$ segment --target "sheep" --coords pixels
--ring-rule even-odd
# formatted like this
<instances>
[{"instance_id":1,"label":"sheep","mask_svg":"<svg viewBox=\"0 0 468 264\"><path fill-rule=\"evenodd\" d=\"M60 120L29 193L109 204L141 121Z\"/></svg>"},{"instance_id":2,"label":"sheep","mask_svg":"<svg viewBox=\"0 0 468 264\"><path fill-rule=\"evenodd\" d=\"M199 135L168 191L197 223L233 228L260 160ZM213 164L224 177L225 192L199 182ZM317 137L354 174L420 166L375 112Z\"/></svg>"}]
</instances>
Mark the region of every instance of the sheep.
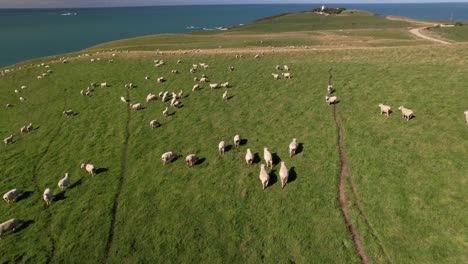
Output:
<instances>
[{"instance_id":1,"label":"sheep","mask_svg":"<svg viewBox=\"0 0 468 264\"><path fill-rule=\"evenodd\" d=\"M192 74L196 73L197 70L193 68L191 68L190 71L191 75Z\"/></svg>"},{"instance_id":2,"label":"sheep","mask_svg":"<svg viewBox=\"0 0 468 264\"><path fill-rule=\"evenodd\" d=\"M63 114L68 117L75 115L74 111L70 109L69 110L63 111Z\"/></svg>"},{"instance_id":3,"label":"sheep","mask_svg":"<svg viewBox=\"0 0 468 264\"><path fill-rule=\"evenodd\" d=\"M286 184L288 180L289 174L289 172L286 166L284 161L281 161L281 165L279 173L281 181L282 187L283 189Z\"/></svg>"},{"instance_id":4,"label":"sheep","mask_svg":"<svg viewBox=\"0 0 468 264\"><path fill-rule=\"evenodd\" d=\"M192 64L192 69L197 70L198 69L198 65L196 64Z\"/></svg>"},{"instance_id":5,"label":"sheep","mask_svg":"<svg viewBox=\"0 0 468 264\"><path fill-rule=\"evenodd\" d=\"M13 135L10 135L10 136L6 138L3 140L5 144L9 144L13 142Z\"/></svg>"},{"instance_id":6,"label":"sheep","mask_svg":"<svg viewBox=\"0 0 468 264\"><path fill-rule=\"evenodd\" d=\"M333 86L333 84L332 86L331 84L327 86L327 92L330 94L334 92L335 90Z\"/></svg>"},{"instance_id":7,"label":"sheep","mask_svg":"<svg viewBox=\"0 0 468 264\"><path fill-rule=\"evenodd\" d=\"M208 85L211 87L209 88L214 89L218 87L218 83L213 83Z\"/></svg>"},{"instance_id":8,"label":"sheep","mask_svg":"<svg viewBox=\"0 0 468 264\"><path fill-rule=\"evenodd\" d=\"M172 97L171 101L170 106L173 106L174 108L174 104L177 102L177 98L176 97Z\"/></svg>"},{"instance_id":9,"label":"sheep","mask_svg":"<svg viewBox=\"0 0 468 264\"><path fill-rule=\"evenodd\" d=\"M280 79L280 75L278 74L272 73L272 75L275 80L279 80Z\"/></svg>"},{"instance_id":10,"label":"sheep","mask_svg":"<svg viewBox=\"0 0 468 264\"><path fill-rule=\"evenodd\" d=\"M223 88L229 88L229 82L226 82L219 85Z\"/></svg>"},{"instance_id":11,"label":"sheep","mask_svg":"<svg viewBox=\"0 0 468 264\"><path fill-rule=\"evenodd\" d=\"M170 162L175 158L178 156L173 152L169 151L170 152L167 152L163 154L162 153L161 159L163 162L163 166L167 163L165 162Z\"/></svg>"},{"instance_id":12,"label":"sheep","mask_svg":"<svg viewBox=\"0 0 468 264\"><path fill-rule=\"evenodd\" d=\"M92 164L81 163L80 166L80 168L87 170L85 171L87 172L93 176L97 175L96 174L95 170L95 166Z\"/></svg>"},{"instance_id":13,"label":"sheep","mask_svg":"<svg viewBox=\"0 0 468 264\"><path fill-rule=\"evenodd\" d=\"M150 102L151 101L156 100L157 96L155 94L149 93L151 94L148 94L146 98L146 102Z\"/></svg>"},{"instance_id":14,"label":"sheep","mask_svg":"<svg viewBox=\"0 0 468 264\"><path fill-rule=\"evenodd\" d=\"M70 183L69 173L65 173L64 179L63 177L58 183L58 186L62 191L67 188Z\"/></svg>"},{"instance_id":15,"label":"sheep","mask_svg":"<svg viewBox=\"0 0 468 264\"><path fill-rule=\"evenodd\" d=\"M149 80L149 76L145 76L144 78L145 80Z\"/></svg>"},{"instance_id":16,"label":"sheep","mask_svg":"<svg viewBox=\"0 0 468 264\"><path fill-rule=\"evenodd\" d=\"M248 148L245 156L245 160L247 164L249 167L253 164L254 156L250 149L251 148Z\"/></svg>"},{"instance_id":17,"label":"sheep","mask_svg":"<svg viewBox=\"0 0 468 264\"><path fill-rule=\"evenodd\" d=\"M53 194L51 189L49 188L47 188L43 193L43 198L46 203L46 205L49 205L52 200Z\"/></svg>"},{"instance_id":18,"label":"sheep","mask_svg":"<svg viewBox=\"0 0 468 264\"><path fill-rule=\"evenodd\" d=\"M24 223L25 223L25 221L20 219L11 219L7 221L0 224L0 240L2 236L2 235L7 232L10 231L15 231L18 226Z\"/></svg>"},{"instance_id":19,"label":"sheep","mask_svg":"<svg viewBox=\"0 0 468 264\"><path fill-rule=\"evenodd\" d=\"M293 139L289 146L289 151L290 157L291 157L296 154L296 152L298 147L297 140L298 139L294 138Z\"/></svg>"},{"instance_id":20,"label":"sheep","mask_svg":"<svg viewBox=\"0 0 468 264\"><path fill-rule=\"evenodd\" d=\"M161 98L162 98L163 93L164 93L162 90L160 93L159 91L158 97Z\"/></svg>"},{"instance_id":21,"label":"sheep","mask_svg":"<svg viewBox=\"0 0 468 264\"><path fill-rule=\"evenodd\" d=\"M177 100L177 94L174 92L172 92L172 98L176 98Z\"/></svg>"},{"instance_id":22,"label":"sheep","mask_svg":"<svg viewBox=\"0 0 468 264\"><path fill-rule=\"evenodd\" d=\"M19 97L19 100L22 102L26 100L24 97Z\"/></svg>"},{"instance_id":23,"label":"sheep","mask_svg":"<svg viewBox=\"0 0 468 264\"><path fill-rule=\"evenodd\" d=\"M401 106L397 109L401 110L402 113L402 117L406 119L408 122L413 116L413 111L404 107L405 106Z\"/></svg>"},{"instance_id":24,"label":"sheep","mask_svg":"<svg viewBox=\"0 0 468 264\"><path fill-rule=\"evenodd\" d=\"M100 86L101 88L108 87L108 86L107 82L104 82L100 84Z\"/></svg>"},{"instance_id":25,"label":"sheep","mask_svg":"<svg viewBox=\"0 0 468 264\"><path fill-rule=\"evenodd\" d=\"M40 75L35 78L39 79L42 79L43 77Z\"/></svg>"},{"instance_id":26,"label":"sheep","mask_svg":"<svg viewBox=\"0 0 468 264\"><path fill-rule=\"evenodd\" d=\"M95 59L93 58L89 60L91 61L89 62L95 62Z\"/></svg>"},{"instance_id":27,"label":"sheep","mask_svg":"<svg viewBox=\"0 0 468 264\"><path fill-rule=\"evenodd\" d=\"M464 113L467 125L468 125L468 111L464 111Z\"/></svg>"},{"instance_id":28,"label":"sheep","mask_svg":"<svg viewBox=\"0 0 468 264\"><path fill-rule=\"evenodd\" d=\"M166 107L163 111L163 113L162 111L163 116L168 117L169 113L168 112L168 107Z\"/></svg>"},{"instance_id":29,"label":"sheep","mask_svg":"<svg viewBox=\"0 0 468 264\"><path fill-rule=\"evenodd\" d=\"M129 105L132 109L136 111L137 110L141 110L142 108L142 107L141 103L138 103L134 104L129 104Z\"/></svg>"},{"instance_id":30,"label":"sheep","mask_svg":"<svg viewBox=\"0 0 468 264\"><path fill-rule=\"evenodd\" d=\"M257 54L253 57L256 59L260 58L260 56L261 55Z\"/></svg>"},{"instance_id":31,"label":"sheep","mask_svg":"<svg viewBox=\"0 0 468 264\"><path fill-rule=\"evenodd\" d=\"M220 143L219 141L218 148L220 154L224 154L225 150L225 141L221 141Z\"/></svg>"},{"instance_id":32,"label":"sheep","mask_svg":"<svg viewBox=\"0 0 468 264\"><path fill-rule=\"evenodd\" d=\"M159 127L160 125L159 121L156 119L152 120L150 122L150 127L153 128Z\"/></svg>"},{"instance_id":33,"label":"sheep","mask_svg":"<svg viewBox=\"0 0 468 264\"><path fill-rule=\"evenodd\" d=\"M19 92L16 88L14 91L17 95Z\"/></svg>"},{"instance_id":34,"label":"sheep","mask_svg":"<svg viewBox=\"0 0 468 264\"><path fill-rule=\"evenodd\" d=\"M175 74L179 73L178 70L171 70L172 75L173 74Z\"/></svg>"},{"instance_id":35,"label":"sheep","mask_svg":"<svg viewBox=\"0 0 468 264\"><path fill-rule=\"evenodd\" d=\"M240 144L241 140L239 135L238 134L234 136L234 144L236 147L237 148Z\"/></svg>"},{"instance_id":36,"label":"sheep","mask_svg":"<svg viewBox=\"0 0 468 264\"><path fill-rule=\"evenodd\" d=\"M226 89L222 96L223 101L224 100L227 100L228 98L228 92Z\"/></svg>"},{"instance_id":37,"label":"sheep","mask_svg":"<svg viewBox=\"0 0 468 264\"><path fill-rule=\"evenodd\" d=\"M205 64L201 66L206 70L207 68L208 70L209 65L207 64Z\"/></svg>"},{"instance_id":38,"label":"sheep","mask_svg":"<svg viewBox=\"0 0 468 264\"><path fill-rule=\"evenodd\" d=\"M163 94L162 99L161 97L162 101L163 102L164 102L169 98L168 91L165 91Z\"/></svg>"},{"instance_id":39,"label":"sheep","mask_svg":"<svg viewBox=\"0 0 468 264\"><path fill-rule=\"evenodd\" d=\"M190 154L186 156L186 163L188 167L192 167L199 159L195 154Z\"/></svg>"},{"instance_id":40,"label":"sheep","mask_svg":"<svg viewBox=\"0 0 468 264\"><path fill-rule=\"evenodd\" d=\"M377 105L381 108L380 109L381 114L384 114L385 113L387 117L389 116L391 108L390 106L382 104Z\"/></svg>"},{"instance_id":41,"label":"sheep","mask_svg":"<svg viewBox=\"0 0 468 264\"><path fill-rule=\"evenodd\" d=\"M288 79L292 78L292 76L289 72L287 73L282 73L282 74L284 78L288 78Z\"/></svg>"},{"instance_id":42,"label":"sheep","mask_svg":"<svg viewBox=\"0 0 468 264\"><path fill-rule=\"evenodd\" d=\"M26 133L27 133L27 131L26 126L22 126L20 129L20 133L23 133L21 134Z\"/></svg>"},{"instance_id":43,"label":"sheep","mask_svg":"<svg viewBox=\"0 0 468 264\"><path fill-rule=\"evenodd\" d=\"M260 180L261 181L263 190L268 186L269 181L270 177L265 168L265 164L261 164L261 168L259 176Z\"/></svg>"},{"instance_id":44,"label":"sheep","mask_svg":"<svg viewBox=\"0 0 468 264\"><path fill-rule=\"evenodd\" d=\"M336 96L328 97L330 96L325 96L326 101L328 105L332 104L336 104L338 101L337 97Z\"/></svg>"},{"instance_id":45,"label":"sheep","mask_svg":"<svg viewBox=\"0 0 468 264\"><path fill-rule=\"evenodd\" d=\"M200 78L200 82L206 82L209 80L205 77L201 77L203 78Z\"/></svg>"},{"instance_id":46,"label":"sheep","mask_svg":"<svg viewBox=\"0 0 468 264\"><path fill-rule=\"evenodd\" d=\"M97 87L97 83L93 82L92 83L91 81L90 86L94 88ZM103 83L106 84L103 86L107 86L107 83Z\"/></svg>"},{"instance_id":47,"label":"sheep","mask_svg":"<svg viewBox=\"0 0 468 264\"><path fill-rule=\"evenodd\" d=\"M280 65L276 65L275 68L277 70L282 70Z\"/></svg>"},{"instance_id":48,"label":"sheep","mask_svg":"<svg viewBox=\"0 0 468 264\"><path fill-rule=\"evenodd\" d=\"M120 99L123 103L127 103L129 101L123 96L121 96Z\"/></svg>"},{"instance_id":49,"label":"sheep","mask_svg":"<svg viewBox=\"0 0 468 264\"><path fill-rule=\"evenodd\" d=\"M194 77L193 80L194 82L198 82L199 80L199 78L198 77Z\"/></svg>"},{"instance_id":50,"label":"sheep","mask_svg":"<svg viewBox=\"0 0 468 264\"><path fill-rule=\"evenodd\" d=\"M273 161L272 155L271 153L268 149L268 148L265 147L264 150L264 159L266 163L267 168L268 167L271 167L272 169Z\"/></svg>"},{"instance_id":51,"label":"sheep","mask_svg":"<svg viewBox=\"0 0 468 264\"><path fill-rule=\"evenodd\" d=\"M284 65L283 68L285 71L289 71L289 66L288 65Z\"/></svg>"},{"instance_id":52,"label":"sheep","mask_svg":"<svg viewBox=\"0 0 468 264\"><path fill-rule=\"evenodd\" d=\"M31 132L33 129L32 123L28 123L30 124L26 125L26 132Z\"/></svg>"},{"instance_id":53,"label":"sheep","mask_svg":"<svg viewBox=\"0 0 468 264\"><path fill-rule=\"evenodd\" d=\"M192 91L195 91L200 89L200 85L199 84L195 84L192 89Z\"/></svg>"},{"instance_id":54,"label":"sheep","mask_svg":"<svg viewBox=\"0 0 468 264\"><path fill-rule=\"evenodd\" d=\"M235 69L235 67L231 66L229 66L228 68L232 73Z\"/></svg>"},{"instance_id":55,"label":"sheep","mask_svg":"<svg viewBox=\"0 0 468 264\"><path fill-rule=\"evenodd\" d=\"M21 90L27 89L27 86L21 86Z\"/></svg>"},{"instance_id":56,"label":"sheep","mask_svg":"<svg viewBox=\"0 0 468 264\"><path fill-rule=\"evenodd\" d=\"M163 77L159 77L158 79L157 77L157 82L160 83L164 82L167 80Z\"/></svg>"},{"instance_id":57,"label":"sheep","mask_svg":"<svg viewBox=\"0 0 468 264\"><path fill-rule=\"evenodd\" d=\"M177 95L178 100L179 99L183 98L183 92L181 89L180 91Z\"/></svg>"},{"instance_id":58,"label":"sheep","mask_svg":"<svg viewBox=\"0 0 468 264\"><path fill-rule=\"evenodd\" d=\"M181 62L183 61L179 59L177 62L177 64L183 63Z\"/></svg>"},{"instance_id":59,"label":"sheep","mask_svg":"<svg viewBox=\"0 0 468 264\"><path fill-rule=\"evenodd\" d=\"M12 189L3 195L3 198L9 205L11 201L15 201L20 195L24 193L22 190L16 189Z\"/></svg>"}]
</instances>

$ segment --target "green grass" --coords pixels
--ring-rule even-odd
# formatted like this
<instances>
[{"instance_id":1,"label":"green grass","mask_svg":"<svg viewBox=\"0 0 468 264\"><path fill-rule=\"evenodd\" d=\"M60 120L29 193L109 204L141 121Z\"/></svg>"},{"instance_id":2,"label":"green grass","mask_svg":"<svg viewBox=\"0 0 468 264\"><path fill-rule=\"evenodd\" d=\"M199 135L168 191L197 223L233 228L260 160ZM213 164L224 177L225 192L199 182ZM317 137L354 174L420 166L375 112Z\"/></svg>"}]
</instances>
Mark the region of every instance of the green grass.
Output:
<instances>
[{"instance_id":1,"label":"green grass","mask_svg":"<svg viewBox=\"0 0 468 264\"><path fill-rule=\"evenodd\" d=\"M465 25L445 28L440 27L438 28L431 28L431 30L440 34L445 38L447 39L456 41L461 42L467 42L468 40L468 26L466 23Z\"/></svg>"}]
</instances>

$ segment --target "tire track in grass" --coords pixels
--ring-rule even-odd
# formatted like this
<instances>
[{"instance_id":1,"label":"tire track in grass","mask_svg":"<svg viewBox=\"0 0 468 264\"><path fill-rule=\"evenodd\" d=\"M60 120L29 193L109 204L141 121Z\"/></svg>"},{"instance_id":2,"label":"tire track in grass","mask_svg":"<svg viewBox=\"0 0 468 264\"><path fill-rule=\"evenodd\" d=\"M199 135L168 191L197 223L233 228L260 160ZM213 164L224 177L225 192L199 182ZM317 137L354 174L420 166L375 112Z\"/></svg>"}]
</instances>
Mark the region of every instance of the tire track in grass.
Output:
<instances>
[{"instance_id":1,"label":"tire track in grass","mask_svg":"<svg viewBox=\"0 0 468 264\"><path fill-rule=\"evenodd\" d=\"M333 115L335 122L337 131L338 147L341 166L340 178L339 183L338 194L340 207L347 227L352 236L355 247L361 259L361 263L366 264L370 263L366 254L361 244L359 235L357 231L353 225L350 217L348 211L347 205L348 201L346 197L345 184L347 179L349 175L348 168L348 164L346 158L345 151L344 153L343 134L340 118L336 115L336 104L333 104Z\"/></svg>"},{"instance_id":2,"label":"tire track in grass","mask_svg":"<svg viewBox=\"0 0 468 264\"><path fill-rule=\"evenodd\" d=\"M121 171L119 176L118 183L117 191L115 195L113 205L111 211L111 222L105 249L104 257L102 263L107 263L108 261L110 251L112 247L113 237L114 239L115 220L117 212L118 207L118 203L123 184L123 180L125 176L127 165L128 148L129 138L129 127L131 119L131 109L129 106L127 109L127 118L125 128L125 132L124 147L122 152L121 161ZM129 100L130 98L128 89L126 95Z\"/></svg>"}]
</instances>

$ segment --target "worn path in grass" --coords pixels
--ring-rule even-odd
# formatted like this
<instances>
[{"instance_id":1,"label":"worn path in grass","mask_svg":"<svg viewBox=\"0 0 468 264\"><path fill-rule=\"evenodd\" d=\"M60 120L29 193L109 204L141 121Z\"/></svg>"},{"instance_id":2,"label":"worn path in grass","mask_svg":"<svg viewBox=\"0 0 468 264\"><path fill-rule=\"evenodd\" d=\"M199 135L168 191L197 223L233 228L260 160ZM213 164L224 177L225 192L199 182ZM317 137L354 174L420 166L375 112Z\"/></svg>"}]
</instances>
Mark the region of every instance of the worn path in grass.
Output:
<instances>
[{"instance_id":1,"label":"worn path in grass","mask_svg":"<svg viewBox=\"0 0 468 264\"><path fill-rule=\"evenodd\" d=\"M418 28L410 29L409 32L418 37L421 38L431 41L443 44L449 44L451 43L443 40L442 40L431 37L422 33L422 29L423 30L427 29L427 27L421 27L423 28Z\"/></svg>"},{"instance_id":2,"label":"worn path in grass","mask_svg":"<svg viewBox=\"0 0 468 264\"><path fill-rule=\"evenodd\" d=\"M424 27L417 28L413 28L409 29L409 32L414 35L420 38L439 43L444 44L450 44L450 42L449 42L432 37L425 34L421 31L427 29L428 27L432 27L436 25L435 24L431 22L426 21L416 20L404 17L392 16L387 16L386 18L390 20L399 21L404 21L423 26Z\"/></svg>"}]
</instances>

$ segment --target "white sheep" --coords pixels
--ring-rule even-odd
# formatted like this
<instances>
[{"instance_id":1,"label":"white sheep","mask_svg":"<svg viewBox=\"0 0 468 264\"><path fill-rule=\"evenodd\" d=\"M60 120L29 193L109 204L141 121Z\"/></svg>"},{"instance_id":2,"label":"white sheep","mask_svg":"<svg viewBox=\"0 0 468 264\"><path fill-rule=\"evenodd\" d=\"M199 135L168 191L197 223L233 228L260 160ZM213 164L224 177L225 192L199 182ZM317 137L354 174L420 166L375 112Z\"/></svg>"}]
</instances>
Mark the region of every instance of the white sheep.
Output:
<instances>
[{"instance_id":1,"label":"white sheep","mask_svg":"<svg viewBox=\"0 0 468 264\"><path fill-rule=\"evenodd\" d=\"M260 180L262 184L262 188L265 189L268 185L270 177L268 173L265 168L265 164L261 164L261 167L259 175Z\"/></svg>"},{"instance_id":2,"label":"white sheep","mask_svg":"<svg viewBox=\"0 0 468 264\"><path fill-rule=\"evenodd\" d=\"M69 110L63 111L63 114L68 117L75 115L74 111L70 109Z\"/></svg>"},{"instance_id":3,"label":"white sheep","mask_svg":"<svg viewBox=\"0 0 468 264\"><path fill-rule=\"evenodd\" d=\"M32 123L29 123L26 127L26 131L29 132L31 132L33 129Z\"/></svg>"},{"instance_id":4,"label":"white sheep","mask_svg":"<svg viewBox=\"0 0 468 264\"><path fill-rule=\"evenodd\" d=\"M282 73L282 74L284 78L288 78L288 79L292 78L292 76L289 72L287 73Z\"/></svg>"},{"instance_id":5,"label":"white sheep","mask_svg":"<svg viewBox=\"0 0 468 264\"><path fill-rule=\"evenodd\" d=\"M190 154L186 156L186 163L188 167L192 167L199 159L195 154Z\"/></svg>"},{"instance_id":6,"label":"white sheep","mask_svg":"<svg viewBox=\"0 0 468 264\"><path fill-rule=\"evenodd\" d=\"M58 183L58 186L62 191L67 188L70 183L70 180L69 173L65 173L64 179L63 177Z\"/></svg>"},{"instance_id":7,"label":"white sheep","mask_svg":"<svg viewBox=\"0 0 468 264\"><path fill-rule=\"evenodd\" d=\"M289 66L288 65L284 65L283 68L285 71L289 71Z\"/></svg>"},{"instance_id":8,"label":"white sheep","mask_svg":"<svg viewBox=\"0 0 468 264\"><path fill-rule=\"evenodd\" d=\"M236 147L237 148L240 144L241 140L240 138L240 134L239 136L238 134L234 136L234 144Z\"/></svg>"},{"instance_id":9,"label":"white sheep","mask_svg":"<svg viewBox=\"0 0 468 264\"><path fill-rule=\"evenodd\" d=\"M163 94L162 99L161 97L162 102L164 102L169 99L169 95L168 91L165 91Z\"/></svg>"},{"instance_id":10,"label":"white sheep","mask_svg":"<svg viewBox=\"0 0 468 264\"><path fill-rule=\"evenodd\" d=\"M100 87L105 88L103 87L108 87L108 86L107 82L104 82L100 84Z\"/></svg>"},{"instance_id":11,"label":"white sheep","mask_svg":"<svg viewBox=\"0 0 468 264\"><path fill-rule=\"evenodd\" d=\"M168 152L167 152L163 154L162 153L161 160L163 161L163 165L167 164L166 163L166 162L170 162L175 158L178 156L174 153L170 151Z\"/></svg>"},{"instance_id":12,"label":"white sheep","mask_svg":"<svg viewBox=\"0 0 468 264\"><path fill-rule=\"evenodd\" d=\"M224 154L225 150L225 141L221 141L220 143L219 141L218 148L220 154Z\"/></svg>"},{"instance_id":13,"label":"white sheep","mask_svg":"<svg viewBox=\"0 0 468 264\"><path fill-rule=\"evenodd\" d=\"M222 96L223 101L224 100L227 100L228 98L228 92L226 89Z\"/></svg>"},{"instance_id":14,"label":"white sheep","mask_svg":"<svg viewBox=\"0 0 468 264\"><path fill-rule=\"evenodd\" d=\"M468 125L468 111L464 111L464 113L467 125Z\"/></svg>"},{"instance_id":15,"label":"white sheep","mask_svg":"<svg viewBox=\"0 0 468 264\"><path fill-rule=\"evenodd\" d=\"M49 188L47 188L43 193L43 198L47 205L49 205L52 200L53 194L51 189Z\"/></svg>"},{"instance_id":16,"label":"white sheep","mask_svg":"<svg viewBox=\"0 0 468 264\"><path fill-rule=\"evenodd\" d=\"M282 70L280 65L276 65L275 68L277 70Z\"/></svg>"},{"instance_id":17,"label":"white sheep","mask_svg":"<svg viewBox=\"0 0 468 264\"><path fill-rule=\"evenodd\" d=\"M13 142L13 135L10 135L10 136L6 138L3 140L5 144L8 144Z\"/></svg>"},{"instance_id":18,"label":"white sheep","mask_svg":"<svg viewBox=\"0 0 468 264\"><path fill-rule=\"evenodd\" d=\"M338 98L336 96L328 97L330 96L325 96L326 101L328 105L332 104L336 104L338 102Z\"/></svg>"},{"instance_id":19,"label":"white sheep","mask_svg":"<svg viewBox=\"0 0 468 264\"><path fill-rule=\"evenodd\" d=\"M256 59L260 58L260 56L261 55L257 54L253 57Z\"/></svg>"},{"instance_id":20,"label":"white sheep","mask_svg":"<svg viewBox=\"0 0 468 264\"><path fill-rule=\"evenodd\" d=\"M145 76L144 78L145 80L149 80L149 76Z\"/></svg>"},{"instance_id":21,"label":"white sheep","mask_svg":"<svg viewBox=\"0 0 468 264\"><path fill-rule=\"evenodd\" d=\"M179 99L183 98L183 92L181 89L180 91L177 95L178 100Z\"/></svg>"},{"instance_id":22,"label":"white sheep","mask_svg":"<svg viewBox=\"0 0 468 264\"><path fill-rule=\"evenodd\" d=\"M129 104L130 107L134 110L141 110L142 108L142 107L141 103L138 103L134 104Z\"/></svg>"},{"instance_id":23,"label":"white sheep","mask_svg":"<svg viewBox=\"0 0 468 264\"><path fill-rule=\"evenodd\" d=\"M183 61L179 59L177 62L177 64L183 63L181 62Z\"/></svg>"},{"instance_id":24,"label":"white sheep","mask_svg":"<svg viewBox=\"0 0 468 264\"><path fill-rule=\"evenodd\" d=\"M272 155L271 153L268 149L268 148L265 147L264 150L264 159L266 163L267 168L268 167L271 167L272 169L273 161Z\"/></svg>"},{"instance_id":25,"label":"white sheep","mask_svg":"<svg viewBox=\"0 0 468 264\"><path fill-rule=\"evenodd\" d=\"M387 118L389 116L391 108L390 106L382 104L377 105L380 107L381 114L386 114Z\"/></svg>"},{"instance_id":26,"label":"white sheep","mask_svg":"<svg viewBox=\"0 0 468 264\"><path fill-rule=\"evenodd\" d=\"M27 86L21 86L21 88L22 90L27 89Z\"/></svg>"},{"instance_id":27,"label":"white sheep","mask_svg":"<svg viewBox=\"0 0 468 264\"><path fill-rule=\"evenodd\" d=\"M281 167L279 173L281 181L282 187L283 189L286 184L288 180L289 174L289 172L286 166L284 161L281 161Z\"/></svg>"},{"instance_id":28,"label":"white sheep","mask_svg":"<svg viewBox=\"0 0 468 264\"><path fill-rule=\"evenodd\" d=\"M228 88L229 86L229 82L225 82L225 83L220 84L220 87L224 88Z\"/></svg>"},{"instance_id":29,"label":"white sheep","mask_svg":"<svg viewBox=\"0 0 468 264\"><path fill-rule=\"evenodd\" d=\"M200 78L200 82L206 82L209 80L205 77L201 77L203 78Z\"/></svg>"},{"instance_id":30,"label":"white sheep","mask_svg":"<svg viewBox=\"0 0 468 264\"><path fill-rule=\"evenodd\" d=\"M175 74L179 73L178 70L174 69L175 70L171 70L172 75L173 74Z\"/></svg>"},{"instance_id":31,"label":"white sheep","mask_svg":"<svg viewBox=\"0 0 468 264\"><path fill-rule=\"evenodd\" d=\"M129 101L123 96L121 96L120 99L123 103L127 103Z\"/></svg>"},{"instance_id":32,"label":"white sheep","mask_svg":"<svg viewBox=\"0 0 468 264\"><path fill-rule=\"evenodd\" d=\"M335 90L333 86L333 84L332 86L331 84L327 86L327 92L330 94L334 92Z\"/></svg>"},{"instance_id":33,"label":"white sheep","mask_svg":"<svg viewBox=\"0 0 468 264\"><path fill-rule=\"evenodd\" d=\"M251 166L253 164L254 156L250 149L251 148L248 148L245 156L245 160L248 166Z\"/></svg>"},{"instance_id":34,"label":"white sheep","mask_svg":"<svg viewBox=\"0 0 468 264\"><path fill-rule=\"evenodd\" d=\"M280 79L280 75L278 74L272 73L272 75L275 80L279 80Z\"/></svg>"},{"instance_id":35,"label":"white sheep","mask_svg":"<svg viewBox=\"0 0 468 264\"><path fill-rule=\"evenodd\" d=\"M11 219L7 221L0 224L0 240L4 233L11 231L15 231L18 226L24 223L25 223L25 221L20 219Z\"/></svg>"},{"instance_id":36,"label":"white sheep","mask_svg":"<svg viewBox=\"0 0 468 264\"><path fill-rule=\"evenodd\" d=\"M87 172L93 176L97 175L96 174L95 170L95 166L93 164L89 164L81 163L80 168L87 170L85 171Z\"/></svg>"},{"instance_id":37,"label":"white sheep","mask_svg":"<svg viewBox=\"0 0 468 264\"><path fill-rule=\"evenodd\" d=\"M146 98L146 102L149 102L157 99L157 96L155 94L149 93L151 94L148 94Z\"/></svg>"},{"instance_id":38,"label":"white sheep","mask_svg":"<svg viewBox=\"0 0 468 264\"><path fill-rule=\"evenodd\" d=\"M157 77L157 82L160 83L164 82L167 80L163 77L159 77L158 79Z\"/></svg>"},{"instance_id":39,"label":"white sheep","mask_svg":"<svg viewBox=\"0 0 468 264\"><path fill-rule=\"evenodd\" d=\"M163 113L162 111L163 116L168 117L169 113L168 107L166 107L163 111Z\"/></svg>"},{"instance_id":40,"label":"white sheep","mask_svg":"<svg viewBox=\"0 0 468 264\"><path fill-rule=\"evenodd\" d=\"M228 68L232 73L235 69L235 67L231 66L229 66Z\"/></svg>"},{"instance_id":41,"label":"white sheep","mask_svg":"<svg viewBox=\"0 0 468 264\"><path fill-rule=\"evenodd\" d=\"M12 189L3 195L3 199L9 204L11 201L15 201L20 195L24 193L22 190L16 189Z\"/></svg>"},{"instance_id":42,"label":"white sheep","mask_svg":"<svg viewBox=\"0 0 468 264\"><path fill-rule=\"evenodd\" d=\"M35 78L39 79L42 79L43 77L40 75Z\"/></svg>"},{"instance_id":43,"label":"white sheep","mask_svg":"<svg viewBox=\"0 0 468 264\"><path fill-rule=\"evenodd\" d=\"M199 84L195 84L192 89L192 91L195 91L200 89L200 85Z\"/></svg>"},{"instance_id":44,"label":"white sheep","mask_svg":"<svg viewBox=\"0 0 468 264\"><path fill-rule=\"evenodd\" d=\"M27 133L27 131L26 126L22 126L20 129L20 132L23 133Z\"/></svg>"},{"instance_id":45,"label":"white sheep","mask_svg":"<svg viewBox=\"0 0 468 264\"><path fill-rule=\"evenodd\" d=\"M159 127L160 125L159 121L156 119L152 120L150 122L150 127L153 128Z\"/></svg>"},{"instance_id":46,"label":"white sheep","mask_svg":"<svg viewBox=\"0 0 468 264\"><path fill-rule=\"evenodd\" d=\"M16 88L14 91L17 95L19 92Z\"/></svg>"},{"instance_id":47,"label":"white sheep","mask_svg":"<svg viewBox=\"0 0 468 264\"><path fill-rule=\"evenodd\" d=\"M159 91L158 97L161 98L162 98L164 92L162 90L160 93Z\"/></svg>"},{"instance_id":48,"label":"white sheep","mask_svg":"<svg viewBox=\"0 0 468 264\"><path fill-rule=\"evenodd\" d=\"M19 100L22 102L26 100L24 97L19 97Z\"/></svg>"},{"instance_id":49,"label":"white sheep","mask_svg":"<svg viewBox=\"0 0 468 264\"><path fill-rule=\"evenodd\" d=\"M405 106L401 106L397 109L401 110L402 113L402 117L406 119L408 122L413 116L413 111L404 107Z\"/></svg>"},{"instance_id":50,"label":"white sheep","mask_svg":"<svg viewBox=\"0 0 468 264\"><path fill-rule=\"evenodd\" d=\"M298 147L297 140L298 139L294 138L293 139L289 146L289 151L290 157L291 157L296 154L296 152Z\"/></svg>"}]
</instances>

